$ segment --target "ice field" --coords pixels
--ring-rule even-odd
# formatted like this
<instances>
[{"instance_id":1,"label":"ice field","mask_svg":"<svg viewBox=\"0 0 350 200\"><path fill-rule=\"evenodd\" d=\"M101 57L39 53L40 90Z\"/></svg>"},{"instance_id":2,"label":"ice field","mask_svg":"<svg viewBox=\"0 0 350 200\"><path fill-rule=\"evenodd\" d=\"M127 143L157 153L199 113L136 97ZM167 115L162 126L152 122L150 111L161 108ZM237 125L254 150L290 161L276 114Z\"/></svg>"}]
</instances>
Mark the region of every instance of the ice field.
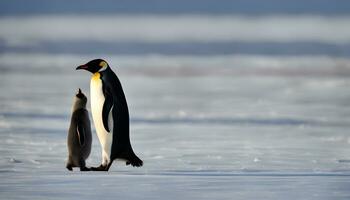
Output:
<instances>
[{"instance_id":1,"label":"ice field","mask_svg":"<svg viewBox=\"0 0 350 200\"><path fill-rule=\"evenodd\" d=\"M341 62L345 65L314 68L315 74L305 75L294 67L271 68L270 65L245 67L243 73L239 67L230 66L230 62L241 59L241 64L250 57L222 57L227 63L216 67L214 73L209 66L199 67L201 59L211 59L198 57L179 58L179 66L164 66L166 70L157 69L157 66L141 66L140 70L132 63L139 59L141 65L158 59L160 63L171 63L177 57L137 56L109 56L110 64L121 62L120 67L112 67L123 83L130 109L131 121L131 138L134 149L145 162L142 168L127 167L124 162L115 162L109 173L69 171L65 169L66 151L66 138L72 98L78 86L89 95L89 73L75 71L73 65L83 62L88 58L42 55L23 56L19 55L3 55L0 60L9 64L1 67L0 83L1 91L1 127L0 194L3 199L58 199L63 198L74 199L76 195L85 199L95 199L102 195L107 198L182 199L196 198L209 199L245 199L263 197L273 199L349 199L350 137L348 133L350 112L348 105L350 94L348 90L350 83L346 73L349 69L349 60L330 59L328 64ZM87 162L90 166L100 165L100 146L94 133L92 154ZM260 57L261 63L278 62L278 58ZM50 67L40 68L41 62Z\"/></svg>"}]
</instances>

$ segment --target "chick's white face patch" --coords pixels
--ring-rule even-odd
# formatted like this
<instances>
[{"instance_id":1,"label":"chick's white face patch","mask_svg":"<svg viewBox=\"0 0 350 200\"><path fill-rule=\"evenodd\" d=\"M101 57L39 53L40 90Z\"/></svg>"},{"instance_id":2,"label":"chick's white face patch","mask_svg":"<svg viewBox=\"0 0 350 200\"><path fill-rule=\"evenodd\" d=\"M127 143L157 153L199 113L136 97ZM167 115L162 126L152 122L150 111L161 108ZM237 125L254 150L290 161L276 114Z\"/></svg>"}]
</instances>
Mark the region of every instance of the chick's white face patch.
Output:
<instances>
[{"instance_id":1,"label":"chick's white face patch","mask_svg":"<svg viewBox=\"0 0 350 200\"><path fill-rule=\"evenodd\" d=\"M100 72L101 72L107 69L108 65L105 61L101 61L99 65L101 67L99 71Z\"/></svg>"}]
</instances>

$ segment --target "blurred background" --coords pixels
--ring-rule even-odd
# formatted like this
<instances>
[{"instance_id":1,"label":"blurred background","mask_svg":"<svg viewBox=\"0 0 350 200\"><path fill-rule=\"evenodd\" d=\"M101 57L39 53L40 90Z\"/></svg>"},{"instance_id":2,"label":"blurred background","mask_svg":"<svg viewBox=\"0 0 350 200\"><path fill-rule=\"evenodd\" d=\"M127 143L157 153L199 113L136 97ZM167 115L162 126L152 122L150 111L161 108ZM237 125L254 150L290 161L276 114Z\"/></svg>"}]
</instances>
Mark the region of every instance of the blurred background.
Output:
<instances>
[{"instance_id":1,"label":"blurred background","mask_svg":"<svg viewBox=\"0 0 350 200\"><path fill-rule=\"evenodd\" d=\"M99 0L0 0L0 198L9 199L76 199L76 193L80 198L89 199L121 197L125 199L209 199L257 199L263 196L273 199L349 199L350 137L350 0L232 0ZM90 73L75 70L76 66L97 58L104 58L121 80L127 98L131 119L131 142L136 153L144 162L144 167L135 169L117 160L108 173L70 173L64 168L67 156L66 138L70 120L73 97L80 86L89 98ZM87 166L98 166L101 161L100 145L94 131L91 156L87 161Z\"/></svg>"},{"instance_id":2,"label":"blurred background","mask_svg":"<svg viewBox=\"0 0 350 200\"><path fill-rule=\"evenodd\" d=\"M294 172L347 172L349 168L350 87L350 2L345 0L295 0L291 1L269 0L179 0L175 1L161 0L138 1L134 0L71 1L65 0L1 0L0 5L0 132L0 169L7 171L30 171L38 169L63 171L66 157L66 132L69 124L71 101L79 86L89 96L90 73L75 71L75 67L95 58L102 58L107 60L121 80L129 103L131 119L131 137L135 150L145 161L145 167L137 169L114 165L114 170L165 171L228 171L249 172L253 171ZM94 133L93 152L87 164L98 165L100 161L100 148Z\"/></svg>"}]
</instances>

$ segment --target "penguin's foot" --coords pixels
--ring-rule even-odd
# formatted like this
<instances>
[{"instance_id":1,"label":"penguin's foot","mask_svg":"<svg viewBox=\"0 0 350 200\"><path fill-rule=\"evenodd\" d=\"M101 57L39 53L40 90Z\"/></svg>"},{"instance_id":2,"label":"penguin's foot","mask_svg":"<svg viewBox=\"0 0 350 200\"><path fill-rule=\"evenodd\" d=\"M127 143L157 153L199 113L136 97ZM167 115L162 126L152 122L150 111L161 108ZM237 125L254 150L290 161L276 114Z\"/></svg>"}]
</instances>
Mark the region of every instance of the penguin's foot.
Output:
<instances>
[{"instance_id":1,"label":"penguin's foot","mask_svg":"<svg viewBox=\"0 0 350 200\"><path fill-rule=\"evenodd\" d=\"M67 165L66 168L70 171L72 171L73 170L72 165Z\"/></svg>"},{"instance_id":2,"label":"penguin's foot","mask_svg":"<svg viewBox=\"0 0 350 200\"><path fill-rule=\"evenodd\" d=\"M84 167L80 167L80 171L91 171L91 168L89 168L85 166Z\"/></svg>"},{"instance_id":3,"label":"penguin's foot","mask_svg":"<svg viewBox=\"0 0 350 200\"><path fill-rule=\"evenodd\" d=\"M91 167L90 170L93 171L108 171L109 167L109 165L104 166L101 164L100 166L96 167Z\"/></svg>"}]
</instances>

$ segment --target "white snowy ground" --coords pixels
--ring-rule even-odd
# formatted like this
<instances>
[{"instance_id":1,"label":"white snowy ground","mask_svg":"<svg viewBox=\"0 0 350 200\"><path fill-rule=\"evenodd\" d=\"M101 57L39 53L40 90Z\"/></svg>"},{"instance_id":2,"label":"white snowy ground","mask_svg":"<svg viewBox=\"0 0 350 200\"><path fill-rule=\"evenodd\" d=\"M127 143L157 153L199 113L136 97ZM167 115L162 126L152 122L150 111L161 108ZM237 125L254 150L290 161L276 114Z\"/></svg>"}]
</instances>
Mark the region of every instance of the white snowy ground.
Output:
<instances>
[{"instance_id":1,"label":"white snowy ground","mask_svg":"<svg viewBox=\"0 0 350 200\"><path fill-rule=\"evenodd\" d=\"M90 73L74 70L77 65L88 61L90 57L61 55L1 54L0 59L0 112L0 199L294 199L350 199L350 106L349 60L320 57L297 58L285 57L226 56L222 57L126 56L110 56L106 57L121 80L129 103L131 119L131 140L135 151L144 161L143 168L132 168L121 162L115 162L109 172L70 172L65 169L67 128L69 123L71 100L78 86L88 95ZM87 162L89 166L100 165L100 146L94 133L92 153Z\"/></svg>"}]
</instances>

